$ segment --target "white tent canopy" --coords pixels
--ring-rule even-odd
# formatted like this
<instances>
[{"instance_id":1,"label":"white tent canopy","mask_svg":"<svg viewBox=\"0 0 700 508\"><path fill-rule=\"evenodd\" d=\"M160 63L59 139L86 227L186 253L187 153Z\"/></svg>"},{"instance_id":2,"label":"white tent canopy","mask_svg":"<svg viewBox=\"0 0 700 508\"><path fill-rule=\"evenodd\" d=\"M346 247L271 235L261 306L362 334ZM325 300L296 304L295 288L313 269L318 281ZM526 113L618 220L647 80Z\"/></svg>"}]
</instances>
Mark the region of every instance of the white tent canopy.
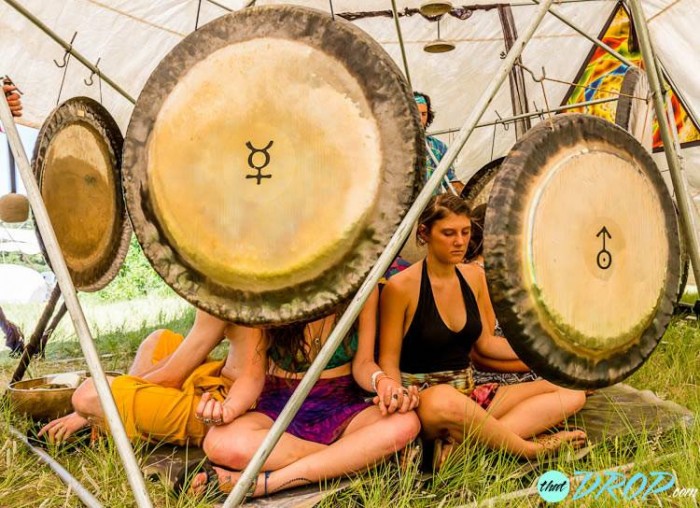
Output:
<instances>
[{"instance_id":1,"label":"white tent canopy","mask_svg":"<svg viewBox=\"0 0 700 508\"><path fill-rule=\"evenodd\" d=\"M135 98L156 65L170 49L195 28L217 17L245 6L248 0L164 0L157 2L141 0L24 0L21 4L67 42L77 33L73 47L93 63L99 61L99 69ZM443 54L427 54L422 49L424 44L437 37L437 25L418 14L402 16L400 21L413 88L430 94L437 115L431 129L439 130L460 127L501 62L500 55L505 48L502 29L496 4L481 0L464 7L472 11L465 20L446 15L440 23L441 38L456 42L456 51ZM9 74L24 92L24 123L38 128L60 98L84 95L102 101L125 132L134 105L94 76L92 87L85 84L91 72L73 57L66 72L53 63L63 61L64 49L7 3L0 2L0 74ZM693 27L700 19L700 0L642 0L643 6L658 55L695 118L700 118L700 60L694 56L694 48L700 47L700 32ZM523 54L523 64L537 73L544 67L548 76L571 83L593 44L552 16L547 16ZM507 130L501 126L480 128L473 135L457 161L457 175L471 173L492 159L505 154L515 140L514 127ZM598 35L617 3L611 0L559 3L555 9L594 37ZM294 4L330 11L331 3L335 13L358 13L391 10L391 0L304 0L288 1L258 0L255 5ZM352 21L380 42L402 69L403 65L394 22L390 16L376 15ZM559 106L567 92L567 85L546 81L544 89L525 74L529 109ZM686 170L693 195L700 200L700 147L684 149ZM495 98L482 122L513 115L510 94L506 84ZM511 3L517 33L521 33L537 7L522 0ZM418 0L398 0L397 5L400 14L423 3ZM657 163L665 171L666 161L662 154L656 154Z\"/></svg>"}]
</instances>

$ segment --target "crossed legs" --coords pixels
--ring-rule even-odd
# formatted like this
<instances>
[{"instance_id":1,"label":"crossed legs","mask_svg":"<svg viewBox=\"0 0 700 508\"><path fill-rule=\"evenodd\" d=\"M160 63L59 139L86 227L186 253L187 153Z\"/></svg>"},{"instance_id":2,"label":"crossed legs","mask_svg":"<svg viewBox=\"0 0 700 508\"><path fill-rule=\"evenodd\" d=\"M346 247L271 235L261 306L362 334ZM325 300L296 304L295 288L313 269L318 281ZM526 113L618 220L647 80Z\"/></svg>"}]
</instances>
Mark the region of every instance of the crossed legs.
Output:
<instances>
[{"instance_id":1,"label":"crossed legs","mask_svg":"<svg viewBox=\"0 0 700 508\"><path fill-rule=\"evenodd\" d=\"M568 441L574 446L582 445L586 436L582 431L562 432L554 435L555 439L539 442L529 439L560 422L581 408L585 402L585 393L561 388L545 381L536 381L499 388L488 410L482 408L470 398L448 385L433 386L421 392L421 403L417 410L423 427L423 432L428 439L448 436L458 442L470 437L494 449L502 449L517 456L534 457L543 452L552 452Z\"/></svg>"},{"instance_id":2,"label":"crossed legs","mask_svg":"<svg viewBox=\"0 0 700 508\"><path fill-rule=\"evenodd\" d=\"M421 427L414 412L382 416L377 406L371 406L354 417L339 439L329 446L305 441L285 433L262 468L273 472L259 478L254 496L337 477L368 468L401 449L414 439ZM241 469L247 465L272 425L272 419L258 413L249 413L227 426L214 428L208 434L204 443L204 450L212 462L231 469ZM220 483L226 491L236 482L241 474L222 468L216 468ZM206 482L206 474L201 473L195 478L191 486L195 490Z\"/></svg>"}]
</instances>

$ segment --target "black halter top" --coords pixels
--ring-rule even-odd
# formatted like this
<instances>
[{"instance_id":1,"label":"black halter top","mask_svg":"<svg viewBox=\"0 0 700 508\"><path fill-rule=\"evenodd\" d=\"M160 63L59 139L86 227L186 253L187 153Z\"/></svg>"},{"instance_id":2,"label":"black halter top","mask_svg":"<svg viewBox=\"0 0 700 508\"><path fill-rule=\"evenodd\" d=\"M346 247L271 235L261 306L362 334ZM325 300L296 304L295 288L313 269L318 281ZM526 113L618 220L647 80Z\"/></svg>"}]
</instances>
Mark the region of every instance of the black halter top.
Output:
<instances>
[{"instance_id":1,"label":"black halter top","mask_svg":"<svg viewBox=\"0 0 700 508\"><path fill-rule=\"evenodd\" d=\"M426 373L450 370L459 370L467 368L470 364L469 353L482 332L482 325L475 296L459 270L455 267L465 306L467 319L464 327L458 333L449 329L440 316L436 305L428 275L426 262L423 261L419 298L415 314L403 340L400 361L400 370L409 373Z\"/></svg>"}]
</instances>

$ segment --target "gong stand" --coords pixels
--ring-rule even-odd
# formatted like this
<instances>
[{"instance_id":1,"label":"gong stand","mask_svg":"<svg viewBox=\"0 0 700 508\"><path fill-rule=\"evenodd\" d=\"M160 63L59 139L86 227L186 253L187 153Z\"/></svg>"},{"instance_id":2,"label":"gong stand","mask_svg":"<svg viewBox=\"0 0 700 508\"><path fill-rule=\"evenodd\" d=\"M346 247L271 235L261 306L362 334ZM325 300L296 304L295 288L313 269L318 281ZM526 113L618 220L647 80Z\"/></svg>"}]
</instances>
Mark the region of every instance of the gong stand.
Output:
<instances>
[{"instance_id":1,"label":"gong stand","mask_svg":"<svg viewBox=\"0 0 700 508\"><path fill-rule=\"evenodd\" d=\"M48 336L58 323L56 318L48 330L47 325L54 311L61 294L60 288L57 284L53 290L31 336L29 341L25 346L18 365L11 379L11 383L19 381L23 378L32 358L38 353L43 353L45 344L48 340ZM58 319L63 316L59 311Z\"/></svg>"},{"instance_id":2,"label":"gong stand","mask_svg":"<svg viewBox=\"0 0 700 508\"><path fill-rule=\"evenodd\" d=\"M45 357L46 346L49 339L57 327L61 320L67 312L67 308L64 301L61 305L48 326L43 332L37 353L39 355L43 358Z\"/></svg>"},{"instance_id":3,"label":"gong stand","mask_svg":"<svg viewBox=\"0 0 700 508\"><path fill-rule=\"evenodd\" d=\"M521 36L515 42L487 87L479 99L460 132L419 194L384 250L333 330L316 358L256 452L224 504L224 508L232 508L241 504L252 482L257 476L265 461L296 414L298 410L330 359L355 320L364 304L408 237L414 224L465 144L502 84L508 76L515 62L541 22L553 0L544 0Z\"/></svg>"},{"instance_id":4,"label":"gong stand","mask_svg":"<svg viewBox=\"0 0 700 508\"><path fill-rule=\"evenodd\" d=\"M523 119L527 119L541 116L550 113L555 113L592 105L618 101L616 96L611 98L605 98L565 105L553 108L541 109L534 112L525 113L504 118L500 118L494 121L477 124L476 128L481 128L489 126L500 125L516 122ZM458 132L460 129L453 128L433 131L426 134L433 136Z\"/></svg>"},{"instance_id":5,"label":"gong stand","mask_svg":"<svg viewBox=\"0 0 700 508\"><path fill-rule=\"evenodd\" d=\"M151 508L152 504L146 490L145 483L116 406L96 350L92 337L75 289L36 181L13 119L7 101L3 95L0 105L0 120L4 127L21 174L40 234L44 242L51 265L56 275L58 284L73 322L87 364L94 382L106 418L125 469L138 507Z\"/></svg>"}]
</instances>

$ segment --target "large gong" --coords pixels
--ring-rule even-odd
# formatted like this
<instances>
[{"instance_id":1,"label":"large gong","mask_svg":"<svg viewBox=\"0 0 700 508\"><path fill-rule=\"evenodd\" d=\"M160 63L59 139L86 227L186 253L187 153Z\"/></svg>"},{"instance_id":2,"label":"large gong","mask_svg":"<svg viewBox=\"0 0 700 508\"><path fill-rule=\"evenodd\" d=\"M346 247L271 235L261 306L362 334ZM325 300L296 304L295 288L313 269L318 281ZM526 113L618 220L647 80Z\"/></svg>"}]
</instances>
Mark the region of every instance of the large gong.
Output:
<instances>
[{"instance_id":1,"label":"large gong","mask_svg":"<svg viewBox=\"0 0 700 508\"><path fill-rule=\"evenodd\" d=\"M392 235L413 198L414 176L425 162L422 133L413 97L394 62L377 43L351 24L319 11L288 6L253 7L219 18L188 36L161 61L147 82L136 104L125 141L124 172L127 207L138 238L153 267L177 292L197 306L230 321L249 324L286 323L326 313L356 290Z\"/></svg>"},{"instance_id":2,"label":"large gong","mask_svg":"<svg viewBox=\"0 0 700 508\"><path fill-rule=\"evenodd\" d=\"M33 171L59 244L75 287L85 292L101 290L115 277L127 253L131 233L121 190L121 157L123 138L114 118L97 102L87 97L77 97L68 100L55 109L43 124L38 136L33 158ZM46 260L50 260L40 236L39 241Z\"/></svg>"},{"instance_id":3,"label":"large gong","mask_svg":"<svg viewBox=\"0 0 700 508\"><path fill-rule=\"evenodd\" d=\"M563 115L539 124L518 141L503 163L491 193L485 227L486 268L497 315L514 349L537 373L560 384L576 387L600 387L618 382L639 368L657 345L671 318L679 280L679 252L678 229L673 202L650 155L630 134L608 122L590 115Z\"/></svg>"}]
</instances>

